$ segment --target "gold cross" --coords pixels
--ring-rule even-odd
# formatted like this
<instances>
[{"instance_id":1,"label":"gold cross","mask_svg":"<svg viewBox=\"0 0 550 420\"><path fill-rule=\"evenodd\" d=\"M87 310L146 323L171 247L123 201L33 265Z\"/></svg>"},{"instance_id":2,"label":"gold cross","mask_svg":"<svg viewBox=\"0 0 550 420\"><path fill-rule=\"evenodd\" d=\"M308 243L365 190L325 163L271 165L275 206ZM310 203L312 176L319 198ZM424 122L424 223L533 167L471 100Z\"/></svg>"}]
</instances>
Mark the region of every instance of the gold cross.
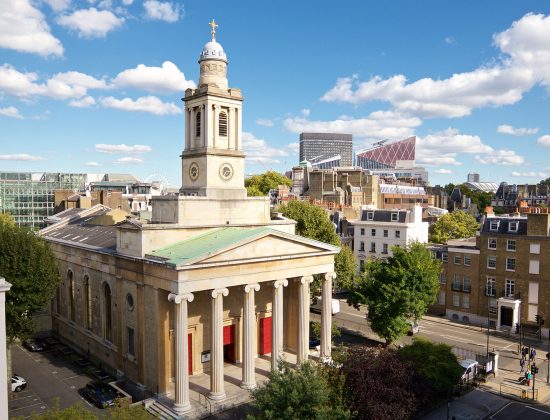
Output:
<instances>
[{"instance_id":1,"label":"gold cross","mask_svg":"<svg viewBox=\"0 0 550 420\"><path fill-rule=\"evenodd\" d=\"M212 41L215 41L216 28L219 26L215 22L213 18L212 20L209 24L211 27L212 28L211 33L212 37Z\"/></svg>"}]
</instances>

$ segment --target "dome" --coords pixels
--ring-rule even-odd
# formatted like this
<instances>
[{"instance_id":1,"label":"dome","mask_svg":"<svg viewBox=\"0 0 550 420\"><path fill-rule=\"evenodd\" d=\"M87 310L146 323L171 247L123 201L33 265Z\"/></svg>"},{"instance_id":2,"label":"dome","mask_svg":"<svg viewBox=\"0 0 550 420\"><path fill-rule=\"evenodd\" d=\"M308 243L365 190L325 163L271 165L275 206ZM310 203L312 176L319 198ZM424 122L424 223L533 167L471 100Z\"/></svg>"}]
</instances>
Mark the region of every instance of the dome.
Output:
<instances>
[{"instance_id":1,"label":"dome","mask_svg":"<svg viewBox=\"0 0 550 420\"><path fill-rule=\"evenodd\" d=\"M200 55L199 62L204 60L213 59L222 61L227 63L227 58L222 46L215 41L211 41L206 43L202 50Z\"/></svg>"}]
</instances>

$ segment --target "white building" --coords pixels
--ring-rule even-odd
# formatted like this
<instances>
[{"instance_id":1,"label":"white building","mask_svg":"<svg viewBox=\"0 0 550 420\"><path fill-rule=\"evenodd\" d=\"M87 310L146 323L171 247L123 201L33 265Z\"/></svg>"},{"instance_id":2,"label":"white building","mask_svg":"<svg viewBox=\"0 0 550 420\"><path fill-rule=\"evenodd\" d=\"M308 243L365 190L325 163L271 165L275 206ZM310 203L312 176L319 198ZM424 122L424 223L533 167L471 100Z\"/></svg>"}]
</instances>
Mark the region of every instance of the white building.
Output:
<instances>
[{"instance_id":1,"label":"white building","mask_svg":"<svg viewBox=\"0 0 550 420\"><path fill-rule=\"evenodd\" d=\"M399 246L403 247L411 243L417 241L423 243L428 243L428 223L422 221L422 207L416 206L411 210L399 210L361 209L361 219L353 222L354 230L354 254L359 268L362 268L366 260L370 258L386 258L392 255L392 247Z\"/></svg>"}]
</instances>

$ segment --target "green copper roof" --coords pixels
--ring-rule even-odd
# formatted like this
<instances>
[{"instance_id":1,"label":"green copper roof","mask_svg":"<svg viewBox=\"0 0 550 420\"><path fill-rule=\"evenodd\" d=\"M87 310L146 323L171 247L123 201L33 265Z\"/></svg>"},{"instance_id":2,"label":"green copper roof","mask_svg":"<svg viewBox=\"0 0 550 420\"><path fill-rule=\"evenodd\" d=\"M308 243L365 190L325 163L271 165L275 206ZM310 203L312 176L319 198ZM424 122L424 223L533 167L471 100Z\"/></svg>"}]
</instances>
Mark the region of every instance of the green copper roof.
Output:
<instances>
[{"instance_id":1,"label":"green copper roof","mask_svg":"<svg viewBox=\"0 0 550 420\"><path fill-rule=\"evenodd\" d=\"M271 233L295 239L298 238L303 241L318 245L328 250L339 250L339 248L331 245L264 227L249 229L241 228L227 227L213 230L197 236L151 252L148 257L165 263L172 266L180 266L190 262L200 257L207 257L216 253L221 250L228 248L239 243L249 241Z\"/></svg>"}]
</instances>

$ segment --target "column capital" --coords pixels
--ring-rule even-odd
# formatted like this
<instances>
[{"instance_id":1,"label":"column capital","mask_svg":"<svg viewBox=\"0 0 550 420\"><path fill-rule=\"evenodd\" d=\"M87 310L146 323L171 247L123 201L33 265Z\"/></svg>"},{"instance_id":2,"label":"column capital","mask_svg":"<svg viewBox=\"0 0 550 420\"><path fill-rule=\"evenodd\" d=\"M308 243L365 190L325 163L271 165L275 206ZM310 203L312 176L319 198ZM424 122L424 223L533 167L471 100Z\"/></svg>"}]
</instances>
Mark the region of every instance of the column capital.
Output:
<instances>
[{"instance_id":1,"label":"column capital","mask_svg":"<svg viewBox=\"0 0 550 420\"><path fill-rule=\"evenodd\" d=\"M216 103L213 107L215 108L213 109L220 110L221 108L221 106L217 104Z\"/></svg>"},{"instance_id":2,"label":"column capital","mask_svg":"<svg viewBox=\"0 0 550 420\"><path fill-rule=\"evenodd\" d=\"M300 283L303 284L308 284L313 282L313 276L309 275L310 276L304 276L300 278Z\"/></svg>"},{"instance_id":3,"label":"column capital","mask_svg":"<svg viewBox=\"0 0 550 420\"><path fill-rule=\"evenodd\" d=\"M288 279L281 279L279 280L275 280L273 284L273 287L276 289L280 287L287 287L288 285Z\"/></svg>"},{"instance_id":4,"label":"column capital","mask_svg":"<svg viewBox=\"0 0 550 420\"><path fill-rule=\"evenodd\" d=\"M260 285L257 283L253 283L255 284L249 284L244 286L244 289L245 293L248 293L252 291L256 291L256 292L260 290Z\"/></svg>"},{"instance_id":5,"label":"column capital","mask_svg":"<svg viewBox=\"0 0 550 420\"><path fill-rule=\"evenodd\" d=\"M168 296L168 300L176 304L180 304L184 299L188 302L192 302L194 300L194 296L192 293L182 294L178 294L170 293Z\"/></svg>"},{"instance_id":6,"label":"column capital","mask_svg":"<svg viewBox=\"0 0 550 420\"><path fill-rule=\"evenodd\" d=\"M211 293L212 298L217 298L220 294L224 296L228 296L229 290L228 292L228 288L219 288L217 289L213 289Z\"/></svg>"},{"instance_id":7,"label":"column capital","mask_svg":"<svg viewBox=\"0 0 550 420\"><path fill-rule=\"evenodd\" d=\"M325 280L335 280L337 276L335 272L326 272L324 276Z\"/></svg>"}]
</instances>

